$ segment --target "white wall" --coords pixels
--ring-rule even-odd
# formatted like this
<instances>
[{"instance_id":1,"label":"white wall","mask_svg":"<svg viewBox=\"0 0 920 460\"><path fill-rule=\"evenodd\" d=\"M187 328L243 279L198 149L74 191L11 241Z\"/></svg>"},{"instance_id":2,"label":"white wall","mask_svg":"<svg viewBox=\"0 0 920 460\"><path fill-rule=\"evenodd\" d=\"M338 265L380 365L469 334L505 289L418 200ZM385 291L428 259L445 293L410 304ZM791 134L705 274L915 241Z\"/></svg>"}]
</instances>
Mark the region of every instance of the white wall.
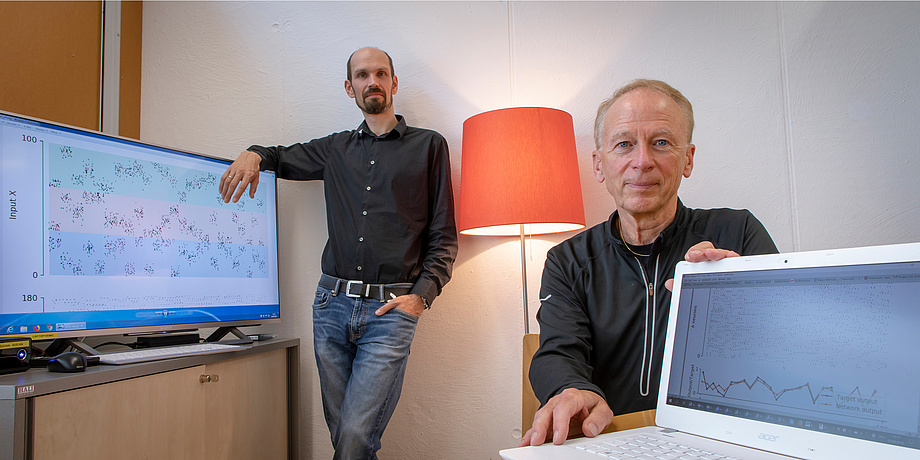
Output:
<instances>
[{"instance_id":1,"label":"white wall","mask_svg":"<svg viewBox=\"0 0 920 460\"><path fill-rule=\"evenodd\" d=\"M482 111L511 106L540 105L567 110L574 118L588 225L605 220L613 209L612 199L591 175L592 127L597 104L623 82L639 77L663 79L682 91L695 104L697 165L680 190L683 201L690 207L745 207L760 218L783 251L920 241L920 166L918 162L920 94L920 3L802 3L408 2L281 2L146 2L144 6L142 139L231 158L250 144L287 144L357 127L362 117L343 89L345 59L354 49L372 44L390 52L401 84L395 107L411 124L441 131L451 146L455 191L459 184L463 120ZM519 442L522 318L519 243L513 238L461 237L454 278L419 324L401 401L383 440L382 459L486 459ZM283 324L276 330L302 339L302 438L304 458L330 458L331 449L322 415L313 363L310 307L326 235L321 183L280 184ZM530 239L528 269L531 315L536 309L540 275L546 250L569 235Z\"/></svg>"}]
</instances>

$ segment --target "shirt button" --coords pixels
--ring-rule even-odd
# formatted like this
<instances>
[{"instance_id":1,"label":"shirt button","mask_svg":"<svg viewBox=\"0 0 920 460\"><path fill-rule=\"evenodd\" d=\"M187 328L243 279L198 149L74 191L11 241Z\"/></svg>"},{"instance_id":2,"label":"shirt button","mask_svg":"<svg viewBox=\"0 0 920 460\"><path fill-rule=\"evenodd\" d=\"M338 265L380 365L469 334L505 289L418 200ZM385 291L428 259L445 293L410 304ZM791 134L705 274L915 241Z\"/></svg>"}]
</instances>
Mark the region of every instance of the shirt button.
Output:
<instances>
[{"instance_id":1,"label":"shirt button","mask_svg":"<svg viewBox=\"0 0 920 460\"><path fill-rule=\"evenodd\" d=\"M370 188L372 187L368 186L366 188L367 191L369 191L372 189Z\"/></svg>"},{"instance_id":2,"label":"shirt button","mask_svg":"<svg viewBox=\"0 0 920 460\"><path fill-rule=\"evenodd\" d=\"M376 164L375 163L375 160L371 160L370 163L372 165Z\"/></svg>"},{"instance_id":3,"label":"shirt button","mask_svg":"<svg viewBox=\"0 0 920 460\"><path fill-rule=\"evenodd\" d=\"M356 270L357 269L359 271L363 270L362 269L362 266L357 266Z\"/></svg>"},{"instance_id":4,"label":"shirt button","mask_svg":"<svg viewBox=\"0 0 920 460\"><path fill-rule=\"evenodd\" d=\"M359 242L363 242L364 240L364 238L363 237L359 237Z\"/></svg>"},{"instance_id":5,"label":"shirt button","mask_svg":"<svg viewBox=\"0 0 920 460\"><path fill-rule=\"evenodd\" d=\"M367 216L365 215L367 215L367 211L363 211L362 214L363 215Z\"/></svg>"}]
</instances>

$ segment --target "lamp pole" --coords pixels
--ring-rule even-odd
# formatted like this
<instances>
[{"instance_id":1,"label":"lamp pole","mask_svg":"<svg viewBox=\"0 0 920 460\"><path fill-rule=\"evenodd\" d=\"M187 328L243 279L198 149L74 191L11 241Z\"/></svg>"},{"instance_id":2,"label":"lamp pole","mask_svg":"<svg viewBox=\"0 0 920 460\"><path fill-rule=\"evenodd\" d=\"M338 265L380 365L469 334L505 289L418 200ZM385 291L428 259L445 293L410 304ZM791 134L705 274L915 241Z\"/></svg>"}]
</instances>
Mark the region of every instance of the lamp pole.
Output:
<instances>
[{"instance_id":1,"label":"lamp pole","mask_svg":"<svg viewBox=\"0 0 920 460\"><path fill-rule=\"evenodd\" d=\"M524 323L524 330L525 334L529 334L529 314L528 305L527 282L526 257L525 242L525 233L524 224L520 224L521 259L522 261L523 301Z\"/></svg>"}]
</instances>

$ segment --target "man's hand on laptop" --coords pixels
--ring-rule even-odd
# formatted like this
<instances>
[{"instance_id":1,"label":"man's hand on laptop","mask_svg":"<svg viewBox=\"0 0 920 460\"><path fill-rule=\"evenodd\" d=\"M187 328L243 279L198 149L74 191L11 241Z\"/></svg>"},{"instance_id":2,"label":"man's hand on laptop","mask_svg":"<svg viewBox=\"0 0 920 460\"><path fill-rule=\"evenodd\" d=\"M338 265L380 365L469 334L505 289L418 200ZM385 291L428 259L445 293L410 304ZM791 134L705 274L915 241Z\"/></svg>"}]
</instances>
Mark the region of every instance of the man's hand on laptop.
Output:
<instances>
[{"instance_id":1,"label":"man's hand on laptop","mask_svg":"<svg viewBox=\"0 0 920 460\"><path fill-rule=\"evenodd\" d=\"M549 431L553 432L552 439L554 445L561 445L569 436L570 424L574 425L573 430L579 430L588 437L594 437L599 434L611 423L614 414L601 396L591 391L569 388L549 400L535 415L532 428L523 435L520 447L541 445L546 441L546 437Z\"/></svg>"},{"instance_id":2,"label":"man's hand on laptop","mask_svg":"<svg viewBox=\"0 0 920 460\"><path fill-rule=\"evenodd\" d=\"M729 257L737 257L740 255L732 250L719 249L715 248L711 242L707 241L703 241L692 246L685 255L685 261L692 262L717 261ZM673 291L673 279L670 279L665 282L665 286L669 291Z\"/></svg>"}]
</instances>

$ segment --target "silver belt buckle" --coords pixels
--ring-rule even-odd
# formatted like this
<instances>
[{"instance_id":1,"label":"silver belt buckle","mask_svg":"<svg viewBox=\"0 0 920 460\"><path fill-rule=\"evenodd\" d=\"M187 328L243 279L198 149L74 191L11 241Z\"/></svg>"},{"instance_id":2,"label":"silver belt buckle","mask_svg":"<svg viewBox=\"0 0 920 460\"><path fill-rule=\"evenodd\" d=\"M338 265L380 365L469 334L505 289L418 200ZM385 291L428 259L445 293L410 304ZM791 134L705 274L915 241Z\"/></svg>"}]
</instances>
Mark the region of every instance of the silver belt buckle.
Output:
<instances>
[{"instance_id":1,"label":"silver belt buckle","mask_svg":"<svg viewBox=\"0 0 920 460\"><path fill-rule=\"evenodd\" d=\"M346 285L345 294L347 297L356 298L362 297L360 292L355 294L354 295L351 291L351 287L353 284L360 285L358 286L363 285L363 282L361 281L352 280L348 280Z\"/></svg>"}]
</instances>

